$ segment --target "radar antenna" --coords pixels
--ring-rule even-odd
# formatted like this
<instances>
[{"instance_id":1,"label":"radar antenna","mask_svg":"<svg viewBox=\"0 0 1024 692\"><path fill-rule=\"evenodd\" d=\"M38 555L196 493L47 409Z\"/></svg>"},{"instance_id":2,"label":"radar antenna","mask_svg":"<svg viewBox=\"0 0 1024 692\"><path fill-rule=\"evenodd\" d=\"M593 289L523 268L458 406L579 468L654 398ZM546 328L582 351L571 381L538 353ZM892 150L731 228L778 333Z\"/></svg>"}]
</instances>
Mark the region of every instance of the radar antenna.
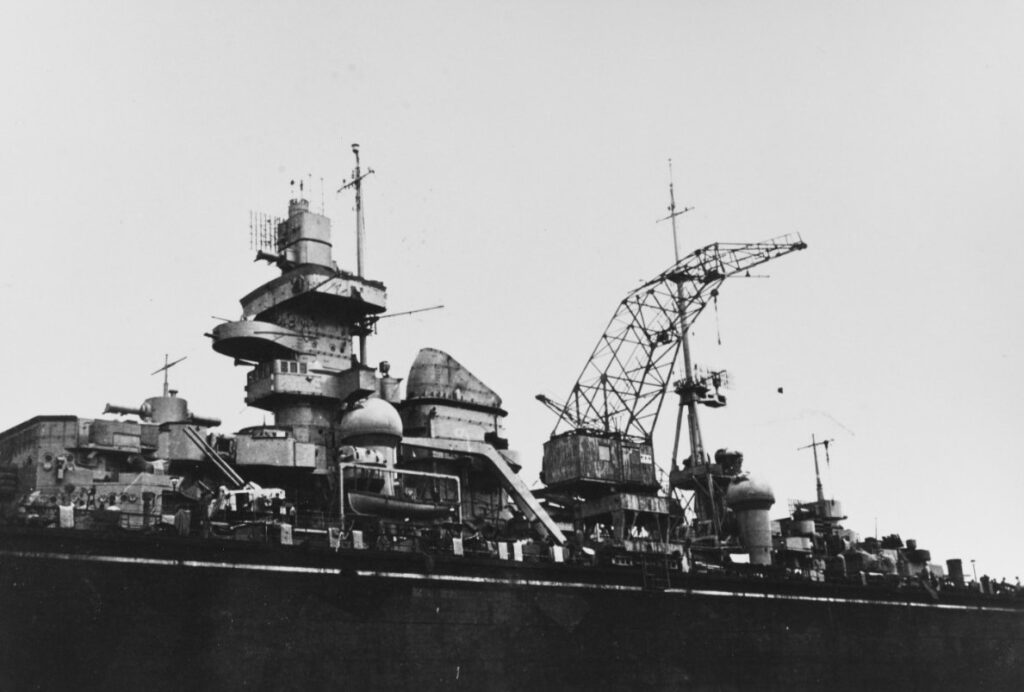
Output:
<instances>
[{"instance_id":1,"label":"radar antenna","mask_svg":"<svg viewBox=\"0 0 1024 692\"><path fill-rule=\"evenodd\" d=\"M283 220L279 217L264 213L250 210L250 250L273 252L276 257L277 245L277 229Z\"/></svg>"}]
</instances>

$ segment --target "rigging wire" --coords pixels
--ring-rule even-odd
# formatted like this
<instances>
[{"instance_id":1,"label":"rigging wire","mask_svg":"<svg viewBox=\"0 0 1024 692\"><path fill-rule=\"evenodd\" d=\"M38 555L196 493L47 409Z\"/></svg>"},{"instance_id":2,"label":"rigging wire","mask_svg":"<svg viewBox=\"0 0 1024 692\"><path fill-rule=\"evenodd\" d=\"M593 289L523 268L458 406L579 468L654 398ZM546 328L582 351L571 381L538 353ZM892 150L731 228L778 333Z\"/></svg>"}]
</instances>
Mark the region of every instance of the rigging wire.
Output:
<instances>
[{"instance_id":1,"label":"rigging wire","mask_svg":"<svg viewBox=\"0 0 1024 692\"><path fill-rule=\"evenodd\" d=\"M714 289L711 293L715 317L717 343L720 347L722 343L720 328L718 306L718 290Z\"/></svg>"}]
</instances>

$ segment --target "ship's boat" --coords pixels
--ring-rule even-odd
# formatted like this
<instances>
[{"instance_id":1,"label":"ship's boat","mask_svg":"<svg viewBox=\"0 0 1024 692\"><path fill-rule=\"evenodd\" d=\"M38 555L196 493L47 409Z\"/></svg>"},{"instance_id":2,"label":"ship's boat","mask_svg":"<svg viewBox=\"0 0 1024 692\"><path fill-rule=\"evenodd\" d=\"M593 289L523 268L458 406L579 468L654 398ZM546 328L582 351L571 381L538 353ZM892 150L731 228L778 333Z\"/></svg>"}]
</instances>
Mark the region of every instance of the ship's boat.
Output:
<instances>
[{"instance_id":1,"label":"ship's boat","mask_svg":"<svg viewBox=\"0 0 1024 692\"><path fill-rule=\"evenodd\" d=\"M385 495L380 493L357 491L348 491L347 496L351 509L355 514L369 516L385 516L402 518L425 519L434 519L450 517L455 513L456 508L445 503L419 501Z\"/></svg>"}]
</instances>

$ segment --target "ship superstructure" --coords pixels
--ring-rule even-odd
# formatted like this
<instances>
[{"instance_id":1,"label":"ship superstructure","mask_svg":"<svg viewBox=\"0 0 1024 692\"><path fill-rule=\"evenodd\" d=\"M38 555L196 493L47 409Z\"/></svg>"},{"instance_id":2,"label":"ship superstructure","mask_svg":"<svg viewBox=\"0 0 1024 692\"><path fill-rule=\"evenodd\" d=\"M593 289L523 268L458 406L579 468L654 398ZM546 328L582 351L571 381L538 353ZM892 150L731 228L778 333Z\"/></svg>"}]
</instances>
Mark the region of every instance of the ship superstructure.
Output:
<instances>
[{"instance_id":1,"label":"ship superstructure","mask_svg":"<svg viewBox=\"0 0 1024 692\"><path fill-rule=\"evenodd\" d=\"M442 524L458 543L464 521L473 536L515 526L512 515L535 527L526 534L550 537L561 545L566 538L517 475L519 464L504 435L501 397L451 356L437 349L423 348L411 365L405 399L387 360L374 367L367 364L367 337L386 308L386 285L365 276L362 182L373 170L360 168L358 144L352 146L357 162L350 181L341 188L356 192L357 273L345 271L334 261L330 218L311 210L308 200L294 197L255 258L277 266L281 274L242 296L240 319L219 323L208 335L215 351L248 368L244 402L272 414L272 422L246 428L232 435L211 433L218 420L193 415L165 382L163 396L149 398L138 408L108 404L105 412L140 420L88 421L69 416L35 426L32 420L22 425L35 436L63 426L51 449L25 442L29 457L17 458L26 435L18 428L0 437L7 451L5 485L10 506L44 524L59 513L65 526L92 526L92 512L112 506L122 514L105 516L126 526L159 526L164 518L176 516L178 531L217 529L241 536L280 531L351 537L366 534L366 542L402 540ZM93 489L94 481L106 481L107 457L96 452L107 452L118 487ZM31 479L26 471L35 453L45 457L41 472ZM65 467L78 457L86 470L65 477ZM92 449L100 439L109 446Z\"/></svg>"},{"instance_id":2,"label":"ship superstructure","mask_svg":"<svg viewBox=\"0 0 1024 692\"><path fill-rule=\"evenodd\" d=\"M331 257L331 227L329 218L311 211L307 199L292 199L287 218L277 227L277 254L260 253L260 257L278 265L282 274L242 297L242 319L219 324L212 331L213 349L251 367L247 375L246 404L273 413L274 425L242 430L236 441L235 463L241 468L302 470L325 474L338 448L339 404L377 394L381 386L374 367L367 366L365 348L359 348L369 330L368 319L386 310L386 289L383 283L340 270Z\"/></svg>"},{"instance_id":3,"label":"ship superstructure","mask_svg":"<svg viewBox=\"0 0 1024 692\"><path fill-rule=\"evenodd\" d=\"M419 349L403 382L385 361L370 365L367 339L388 303L384 283L365 277L362 183L367 175L355 146L356 168L342 189L356 192L356 272L343 271L334 261L330 220L297 195L256 256L281 272L241 298L240 319L220 323L208 333L214 350L246 368L245 402L273 420L229 434L216 432L219 420L194 414L168 383L165 357L163 393L133 407L107 404L111 419L40 415L0 434L0 611L0 689L63 685L65 673L85 678L79 687L318 689L446 688L497 689L819 689L980 683L988 689L1018 689L1024 682L1024 600L1013 586L965 580L960 560L947 562L948 575L915 541L862 539L842 526L842 507L818 488L815 501L794 504L786 517L772 521L773 491L743 467L743 453L726 447L709 454L698 420L698 407L723 408L725 374L693 366L687 332L727 279L807 247L797 235L755 243L715 243L688 254L623 298L564 403L538 396L559 418L542 454L542 489L530 490L505 436L503 398L453 356L437 348ZM666 473L660 473L652 435L667 395L677 396L676 437ZM811 439L815 466L829 442ZM64 667L45 666L54 648L64 656ZM681 215L670 186L669 220ZM690 453L679 453L685 432Z\"/></svg>"}]
</instances>

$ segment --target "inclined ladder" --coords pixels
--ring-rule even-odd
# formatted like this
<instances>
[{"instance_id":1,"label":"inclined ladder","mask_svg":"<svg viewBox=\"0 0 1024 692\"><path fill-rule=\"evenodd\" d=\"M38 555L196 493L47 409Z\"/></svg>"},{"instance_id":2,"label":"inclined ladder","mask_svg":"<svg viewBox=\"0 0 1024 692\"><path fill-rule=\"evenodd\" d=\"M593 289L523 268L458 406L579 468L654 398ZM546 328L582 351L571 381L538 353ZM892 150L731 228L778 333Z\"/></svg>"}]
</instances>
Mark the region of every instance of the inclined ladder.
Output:
<instances>
[{"instance_id":1,"label":"inclined ladder","mask_svg":"<svg viewBox=\"0 0 1024 692\"><path fill-rule=\"evenodd\" d=\"M404 446L444 452L477 456L486 460L497 473L502 485L517 506L529 520L539 522L557 545L566 545L567 540L562 531L522 480L493 446L484 442L468 440L456 440L437 438L419 438L405 437L400 444Z\"/></svg>"},{"instance_id":2,"label":"inclined ladder","mask_svg":"<svg viewBox=\"0 0 1024 692\"><path fill-rule=\"evenodd\" d=\"M241 488L245 486L245 481L213 447L207 442L199 431L193 427L189 426L184 426L185 433L189 438L204 454L237 488Z\"/></svg>"}]
</instances>

